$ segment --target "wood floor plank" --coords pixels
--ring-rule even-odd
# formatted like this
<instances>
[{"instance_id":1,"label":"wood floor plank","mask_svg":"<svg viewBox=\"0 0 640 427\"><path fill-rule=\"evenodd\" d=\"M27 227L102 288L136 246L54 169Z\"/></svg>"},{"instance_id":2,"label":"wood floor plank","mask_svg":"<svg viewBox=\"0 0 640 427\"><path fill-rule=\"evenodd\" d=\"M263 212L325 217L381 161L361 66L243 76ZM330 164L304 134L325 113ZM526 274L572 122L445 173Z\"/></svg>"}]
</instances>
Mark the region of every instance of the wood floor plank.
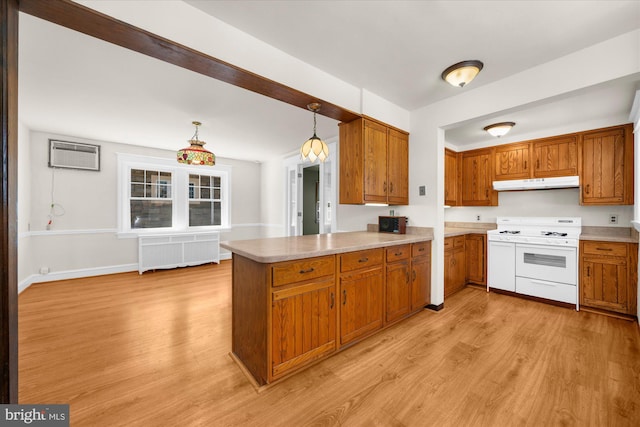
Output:
<instances>
[{"instance_id":1,"label":"wood floor plank","mask_svg":"<svg viewBox=\"0 0 640 427\"><path fill-rule=\"evenodd\" d=\"M640 426L640 334L636 323L544 304L468 287L447 299L444 311L436 312L425 310L257 394L229 355L231 347L231 261L219 264L140 274L130 273L33 285L19 296L20 403L70 403L72 426L408 426L511 425Z\"/></svg>"}]
</instances>

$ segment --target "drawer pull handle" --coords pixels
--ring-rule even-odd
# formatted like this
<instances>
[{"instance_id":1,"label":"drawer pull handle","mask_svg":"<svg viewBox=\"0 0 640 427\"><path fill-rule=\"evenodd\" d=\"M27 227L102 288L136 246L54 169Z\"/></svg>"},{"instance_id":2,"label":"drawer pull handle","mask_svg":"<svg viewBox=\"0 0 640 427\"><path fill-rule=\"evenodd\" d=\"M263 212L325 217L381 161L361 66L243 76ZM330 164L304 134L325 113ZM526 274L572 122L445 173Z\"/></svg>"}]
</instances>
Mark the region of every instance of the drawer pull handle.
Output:
<instances>
[{"instance_id":1,"label":"drawer pull handle","mask_svg":"<svg viewBox=\"0 0 640 427\"><path fill-rule=\"evenodd\" d=\"M525 159L524 164L524 170L528 169L527 168L527 162Z\"/></svg>"},{"instance_id":2,"label":"drawer pull handle","mask_svg":"<svg viewBox=\"0 0 640 427\"><path fill-rule=\"evenodd\" d=\"M396 256L400 256L404 253L400 252L397 252L393 255Z\"/></svg>"},{"instance_id":3,"label":"drawer pull handle","mask_svg":"<svg viewBox=\"0 0 640 427\"><path fill-rule=\"evenodd\" d=\"M368 260L368 257L363 258L359 259L359 261L357 262L361 263L368 262L369 258Z\"/></svg>"},{"instance_id":4,"label":"drawer pull handle","mask_svg":"<svg viewBox=\"0 0 640 427\"><path fill-rule=\"evenodd\" d=\"M303 274L310 273L314 271L314 268L312 267L306 270L301 270L300 269L299 274Z\"/></svg>"},{"instance_id":5,"label":"drawer pull handle","mask_svg":"<svg viewBox=\"0 0 640 427\"><path fill-rule=\"evenodd\" d=\"M588 265L587 270L587 277L590 277L590 268Z\"/></svg>"},{"instance_id":6,"label":"drawer pull handle","mask_svg":"<svg viewBox=\"0 0 640 427\"><path fill-rule=\"evenodd\" d=\"M425 249L426 248L422 247L418 249L419 252L423 252Z\"/></svg>"},{"instance_id":7,"label":"drawer pull handle","mask_svg":"<svg viewBox=\"0 0 640 427\"><path fill-rule=\"evenodd\" d=\"M343 305L346 305L347 297L347 291L345 290L343 290Z\"/></svg>"},{"instance_id":8,"label":"drawer pull handle","mask_svg":"<svg viewBox=\"0 0 640 427\"><path fill-rule=\"evenodd\" d=\"M601 248L599 247L595 249L598 249L596 250L603 251L612 251L612 248Z\"/></svg>"},{"instance_id":9,"label":"drawer pull handle","mask_svg":"<svg viewBox=\"0 0 640 427\"><path fill-rule=\"evenodd\" d=\"M335 296L333 292L331 292L330 297L330 309L333 309L334 307L335 300Z\"/></svg>"}]
</instances>

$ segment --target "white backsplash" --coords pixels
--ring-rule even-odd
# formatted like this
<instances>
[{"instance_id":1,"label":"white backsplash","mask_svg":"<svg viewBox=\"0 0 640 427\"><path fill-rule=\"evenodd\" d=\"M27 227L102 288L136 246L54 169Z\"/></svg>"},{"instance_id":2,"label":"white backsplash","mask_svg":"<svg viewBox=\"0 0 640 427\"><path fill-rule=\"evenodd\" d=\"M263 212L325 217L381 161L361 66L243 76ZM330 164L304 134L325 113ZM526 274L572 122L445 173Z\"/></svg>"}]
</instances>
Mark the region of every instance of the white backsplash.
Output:
<instances>
[{"instance_id":1,"label":"white backsplash","mask_svg":"<svg viewBox=\"0 0 640 427\"><path fill-rule=\"evenodd\" d=\"M477 215L481 216L479 222L495 222L497 216L553 216L582 217L582 225L591 226L608 226L631 227L631 221L633 217L633 206L579 206L579 188L573 188L569 189L538 190L505 192L499 192L499 205L490 207L453 207L445 209L445 220L452 222L478 222ZM618 224L609 224L609 217L612 214L618 215Z\"/></svg>"}]
</instances>

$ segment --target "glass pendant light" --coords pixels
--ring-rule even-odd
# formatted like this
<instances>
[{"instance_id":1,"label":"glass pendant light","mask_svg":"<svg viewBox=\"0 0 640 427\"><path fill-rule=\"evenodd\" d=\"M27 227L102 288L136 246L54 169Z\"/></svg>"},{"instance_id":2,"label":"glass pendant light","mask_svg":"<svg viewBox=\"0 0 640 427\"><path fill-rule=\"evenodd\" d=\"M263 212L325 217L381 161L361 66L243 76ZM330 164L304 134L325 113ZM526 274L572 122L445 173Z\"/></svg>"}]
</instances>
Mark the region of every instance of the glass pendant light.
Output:
<instances>
[{"instance_id":1,"label":"glass pendant light","mask_svg":"<svg viewBox=\"0 0 640 427\"><path fill-rule=\"evenodd\" d=\"M186 148L182 149L177 152L177 160L179 163L183 163L191 165L198 165L215 166L215 155L202 147L206 142L198 140L198 127L202 124L197 121L192 121L193 125L196 127L194 136L189 140L190 146Z\"/></svg>"},{"instance_id":2,"label":"glass pendant light","mask_svg":"<svg viewBox=\"0 0 640 427\"><path fill-rule=\"evenodd\" d=\"M317 103L311 103L306 106L311 111L313 111L314 119L313 136L306 141L302 146L300 150L301 158L304 161L308 159L312 164L317 159L324 163L329 154L329 150L327 144L316 135L316 113L320 110L321 104Z\"/></svg>"}]
</instances>

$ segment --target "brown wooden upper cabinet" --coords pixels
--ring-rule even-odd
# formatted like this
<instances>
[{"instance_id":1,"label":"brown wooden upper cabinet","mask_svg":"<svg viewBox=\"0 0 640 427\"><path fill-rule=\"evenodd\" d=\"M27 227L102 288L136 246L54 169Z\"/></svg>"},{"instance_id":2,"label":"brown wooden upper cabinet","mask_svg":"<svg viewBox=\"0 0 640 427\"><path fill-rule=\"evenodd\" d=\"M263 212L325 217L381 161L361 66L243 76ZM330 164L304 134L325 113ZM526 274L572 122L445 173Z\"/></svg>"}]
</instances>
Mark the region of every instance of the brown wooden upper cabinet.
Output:
<instances>
[{"instance_id":1,"label":"brown wooden upper cabinet","mask_svg":"<svg viewBox=\"0 0 640 427\"><path fill-rule=\"evenodd\" d=\"M632 205L634 201L633 163L634 149L633 124L606 128L582 133L582 166L580 199L582 205L605 205L609 204L622 205Z\"/></svg>"},{"instance_id":2,"label":"brown wooden upper cabinet","mask_svg":"<svg viewBox=\"0 0 640 427\"><path fill-rule=\"evenodd\" d=\"M408 147L409 137L406 133L369 119L362 118L349 122L340 124L340 204L386 203L396 205L408 205Z\"/></svg>"},{"instance_id":3,"label":"brown wooden upper cabinet","mask_svg":"<svg viewBox=\"0 0 640 427\"><path fill-rule=\"evenodd\" d=\"M493 188L493 148L487 148L483 149L473 150L461 153L461 164L460 162L462 180L461 191L461 204L465 206L498 206L498 200L497 192Z\"/></svg>"},{"instance_id":4,"label":"brown wooden upper cabinet","mask_svg":"<svg viewBox=\"0 0 640 427\"><path fill-rule=\"evenodd\" d=\"M532 147L534 158L533 177L540 178L568 176L573 176L578 175L578 135L573 134L533 141Z\"/></svg>"},{"instance_id":5,"label":"brown wooden upper cabinet","mask_svg":"<svg viewBox=\"0 0 640 427\"><path fill-rule=\"evenodd\" d=\"M572 176L578 175L580 179L580 205L634 205L634 144L633 123L564 135L467 151L458 153L445 148L445 205L454 206L497 206L497 192L493 190L492 182L502 180Z\"/></svg>"},{"instance_id":6,"label":"brown wooden upper cabinet","mask_svg":"<svg viewBox=\"0 0 640 427\"><path fill-rule=\"evenodd\" d=\"M445 148L445 205L452 206L456 206L460 205L459 194L460 192L458 188L460 182L458 162L458 154L451 150Z\"/></svg>"},{"instance_id":7,"label":"brown wooden upper cabinet","mask_svg":"<svg viewBox=\"0 0 640 427\"><path fill-rule=\"evenodd\" d=\"M531 172L530 143L519 143L517 144L509 144L495 147L495 152L494 161L495 171L494 180L526 179L531 177Z\"/></svg>"}]
</instances>

